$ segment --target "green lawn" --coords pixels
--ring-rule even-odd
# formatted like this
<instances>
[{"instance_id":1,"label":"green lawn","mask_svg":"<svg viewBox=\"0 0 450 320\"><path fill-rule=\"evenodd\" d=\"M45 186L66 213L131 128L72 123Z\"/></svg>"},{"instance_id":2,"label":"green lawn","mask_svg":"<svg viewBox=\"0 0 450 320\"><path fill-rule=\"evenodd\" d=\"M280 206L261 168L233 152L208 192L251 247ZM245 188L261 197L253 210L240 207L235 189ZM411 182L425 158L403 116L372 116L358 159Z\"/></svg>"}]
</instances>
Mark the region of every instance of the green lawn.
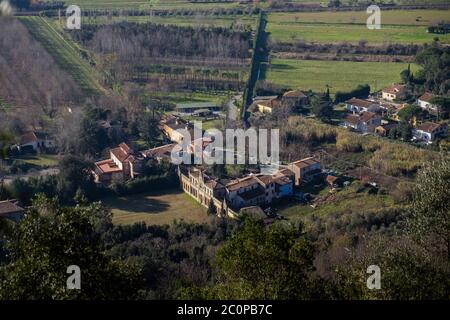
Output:
<instances>
[{"instance_id":1,"label":"green lawn","mask_svg":"<svg viewBox=\"0 0 450 320\"><path fill-rule=\"evenodd\" d=\"M210 220L206 209L199 204L192 198L180 190L169 190L158 193L152 193L135 195L120 197L109 197L102 200L103 204L112 210L113 216L113 223L118 224L132 224L138 222L144 222L148 224L154 224L158 225L169 224L176 220L183 220L187 222L207 223Z\"/></svg>"},{"instance_id":2,"label":"green lawn","mask_svg":"<svg viewBox=\"0 0 450 320\"><path fill-rule=\"evenodd\" d=\"M23 156L17 159L34 166L43 167L54 167L58 165L59 157L58 155L39 154L41 155L31 155Z\"/></svg>"},{"instance_id":3,"label":"green lawn","mask_svg":"<svg viewBox=\"0 0 450 320\"><path fill-rule=\"evenodd\" d=\"M414 43L420 44L433 41L436 36L441 42L446 44L450 43L450 34L440 35L427 33L427 25L441 21L449 21L450 11L438 10L419 10L415 11L383 11L381 18L381 30L369 30L366 25L366 20L368 16L365 12L330 12L308 13L274 13L269 15L269 22L266 29L270 34L272 40L284 42L303 41L307 42L334 43L346 42L355 43L364 40L373 45L379 45L385 43L401 43L405 44Z\"/></svg>"},{"instance_id":4,"label":"green lawn","mask_svg":"<svg viewBox=\"0 0 450 320\"><path fill-rule=\"evenodd\" d=\"M19 18L24 24L35 39L40 42L45 49L52 57L61 69L67 72L87 95L95 95L105 90L100 86L94 69L85 61L81 57L76 44L72 41L66 38L55 28L55 24L50 20L35 16L37 17L21 17Z\"/></svg>"},{"instance_id":5,"label":"green lawn","mask_svg":"<svg viewBox=\"0 0 450 320\"><path fill-rule=\"evenodd\" d=\"M352 24L366 24L366 21L369 15L364 11L349 11L333 12L328 11L324 12L305 12L283 13L271 13L269 16L269 22L274 24L293 25L306 22L313 23L322 23L331 24L335 23ZM381 23L387 25L401 25L424 26L428 26L429 24L436 23L447 20L450 20L450 10L386 10L382 12Z\"/></svg>"},{"instance_id":6,"label":"green lawn","mask_svg":"<svg viewBox=\"0 0 450 320\"><path fill-rule=\"evenodd\" d=\"M311 89L314 91L324 91L327 84L331 86L330 92L334 93L340 90L349 90L354 88L360 84L369 84L372 91L376 91L391 83L400 81L400 72L407 68L408 64L404 63L360 62L334 61L301 60L285 59L273 59L267 75L267 81L273 83L286 86L293 88ZM415 65L411 65L413 72L419 68Z\"/></svg>"}]
</instances>

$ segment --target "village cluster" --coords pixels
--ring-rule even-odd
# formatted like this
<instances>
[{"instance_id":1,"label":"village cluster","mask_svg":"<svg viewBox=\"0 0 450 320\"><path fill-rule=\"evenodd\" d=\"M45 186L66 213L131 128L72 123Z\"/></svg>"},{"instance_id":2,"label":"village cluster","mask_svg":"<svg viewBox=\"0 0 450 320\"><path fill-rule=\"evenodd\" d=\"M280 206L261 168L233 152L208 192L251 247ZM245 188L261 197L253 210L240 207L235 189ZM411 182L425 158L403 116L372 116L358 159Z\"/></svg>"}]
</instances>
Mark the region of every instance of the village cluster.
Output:
<instances>
[{"instance_id":1,"label":"village cluster","mask_svg":"<svg viewBox=\"0 0 450 320\"><path fill-rule=\"evenodd\" d=\"M181 188L199 203L220 216L236 217L243 208L262 212L261 208L267 208L276 200L294 195L303 196L297 189L319 175L332 189L339 177L324 172L320 160L310 157L282 165L269 174L258 171L233 179L221 179L209 176L203 165L182 164L177 166L177 173ZM185 114L205 117L220 116L218 106L204 103L199 105L189 104L166 116L160 122L159 128L171 143L139 152L126 143L121 143L115 148L109 150L109 158L95 162L92 174L97 185L109 186L112 182L123 183L140 175L143 163L148 160L172 162L172 151L181 144L185 138L183 131L189 132L191 137L186 152L191 156L196 155L198 143L194 137L194 124L182 118ZM392 84L377 95L371 96L367 99L351 98L341 104L345 109L345 113L339 125L359 133L388 136L390 131L397 126L400 120L399 113L409 105L404 101L406 94L406 85ZM411 129L411 140L425 144L431 144L448 135L448 124L444 121L439 121L437 106L431 103L436 96L428 92L417 98L416 105L426 112L427 118L415 115L408 119ZM260 114L272 114L279 107L287 103L294 106L304 106L310 103L310 93L300 90L291 90L280 96L260 96L254 98L253 111ZM45 134L37 132L28 132L21 139L20 143L14 147L19 150L30 149L39 152L52 148L56 143ZM21 215L24 210L13 201L2 201L0 205L0 212L13 218ZM211 138L202 137L200 142L202 157L207 146L213 142ZM113 128L106 126L108 130Z\"/></svg>"},{"instance_id":2,"label":"village cluster","mask_svg":"<svg viewBox=\"0 0 450 320\"><path fill-rule=\"evenodd\" d=\"M388 136L391 129L396 128L401 118L399 112L411 106L406 102L407 92L407 86L403 84L393 84L383 89L378 95L371 96L367 99L353 98L347 100L343 103L347 113L340 123L341 126L362 134L373 134L384 137ZM423 144L430 144L434 143L438 140L446 137L448 132L448 123L445 121L439 121L439 113L438 106L432 103L433 99L439 96L426 92L418 98L414 105L425 111L422 115L414 114L407 120L411 126L411 141ZM281 98L274 96L255 97L256 111L260 113L272 113L279 107L286 103L297 106L303 106L309 103L309 93L301 90L287 91Z\"/></svg>"}]
</instances>

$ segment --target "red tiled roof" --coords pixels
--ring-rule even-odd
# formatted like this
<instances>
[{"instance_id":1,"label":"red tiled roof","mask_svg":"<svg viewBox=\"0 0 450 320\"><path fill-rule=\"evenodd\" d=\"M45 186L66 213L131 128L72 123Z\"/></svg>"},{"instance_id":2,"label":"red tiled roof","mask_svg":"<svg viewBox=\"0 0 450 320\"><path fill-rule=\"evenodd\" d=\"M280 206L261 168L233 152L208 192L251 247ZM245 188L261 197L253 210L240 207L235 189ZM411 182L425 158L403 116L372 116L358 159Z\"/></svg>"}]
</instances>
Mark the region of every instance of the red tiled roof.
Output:
<instances>
[{"instance_id":1,"label":"red tiled roof","mask_svg":"<svg viewBox=\"0 0 450 320\"><path fill-rule=\"evenodd\" d=\"M345 117L345 121L349 123L357 125L360 121L360 119L359 115L352 115L350 114Z\"/></svg>"},{"instance_id":2,"label":"red tiled roof","mask_svg":"<svg viewBox=\"0 0 450 320\"><path fill-rule=\"evenodd\" d=\"M439 128L441 125L441 124L429 122L426 122L422 124L418 127L418 130L431 133L432 132Z\"/></svg>"},{"instance_id":3,"label":"red tiled roof","mask_svg":"<svg viewBox=\"0 0 450 320\"><path fill-rule=\"evenodd\" d=\"M106 159L95 163L96 167L103 173L110 173L123 171L114 163L114 161L110 159Z\"/></svg>"},{"instance_id":4,"label":"red tiled roof","mask_svg":"<svg viewBox=\"0 0 450 320\"><path fill-rule=\"evenodd\" d=\"M387 87L382 90L384 92L391 94L397 94L404 90L406 87L406 85L398 84L394 84L392 85Z\"/></svg>"},{"instance_id":5,"label":"red tiled roof","mask_svg":"<svg viewBox=\"0 0 450 320\"><path fill-rule=\"evenodd\" d=\"M369 101L361 99L356 98L352 98L344 102L347 104L349 104L354 105L360 107L368 108L376 103Z\"/></svg>"},{"instance_id":6,"label":"red tiled roof","mask_svg":"<svg viewBox=\"0 0 450 320\"><path fill-rule=\"evenodd\" d=\"M363 122L367 122L376 116L376 114L372 112L363 112L360 116L360 120Z\"/></svg>"},{"instance_id":7,"label":"red tiled roof","mask_svg":"<svg viewBox=\"0 0 450 320\"><path fill-rule=\"evenodd\" d=\"M437 97L437 96L431 93L427 92L425 93L420 97L419 98L418 100L429 102L431 99Z\"/></svg>"},{"instance_id":8,"label":"red tiled roof","mask_svg":"<svg viewBox=\"0 0 450 320\"><path fill-rule=\"evenodd\" d=\"M234 180L236 181L231 182L226 186L229 191L233 191L255 184L259 184L259 183L255 178L254 176L249 176L242 179Z\"/></svg>"},{"instance_id":9,"label":"red tiled roof","mask_svg":"<svg viewBox=\"0 0 450 320\"><path fill-rule=\"evenodd\" d=\"M312 157L311 157L296 161L293 164L298 167L300 168L304 168L315 164L320 163L320 162Z\"/></svg>"},{"instance_id":10,"label":"red tiled roof","mask_svg":"<svg viewBox=\"0 0 450 320\"><path fill-rule=\"evenodd\" d=\"M299 90L290 90L292 91L288 91L283 94L283 97L288 98L305 98L307 97L303 91Z\"/></svg>"}]
</instances>

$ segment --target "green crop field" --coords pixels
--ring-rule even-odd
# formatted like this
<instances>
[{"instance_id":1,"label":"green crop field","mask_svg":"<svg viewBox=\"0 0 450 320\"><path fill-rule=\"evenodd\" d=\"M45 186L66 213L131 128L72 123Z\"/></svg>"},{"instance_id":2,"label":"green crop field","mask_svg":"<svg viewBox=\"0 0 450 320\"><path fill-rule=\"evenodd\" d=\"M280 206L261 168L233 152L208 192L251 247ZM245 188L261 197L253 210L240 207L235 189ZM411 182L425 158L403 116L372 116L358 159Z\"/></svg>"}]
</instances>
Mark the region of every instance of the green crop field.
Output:
<instances>
[{"instance_id":1,"label":"green crop field","mask_svg":"<svg viewBox=\"0 0 450 320\"><path fill-rule=\"evenodd\" d=\"M161 0L157 1L139 0L79 0L75 3L82 8L91 9L93 8L98 9L130 9L149 8L149 3L153 3L152 8L157 9L192 9L197 8L201 9L222 8L229 8L234 7L239 5L238 1L229 3L225 2L220 2L216 3L212 2L206 3L194 3L187 0Z\"/></svg>"},{"instance_id":2,"label":"green crop field","mask_svg":"<svg viewBox=\"0 0 450 320\"><path fill-rule=\"evenodd\" d=\"M300 41L328 43L350 42L355 43L365 39L369 44L396 43L421 43L430 42L437 36L443 43L450 44L450 34L440 35L427 33L427 25L441 21L449 20L450 11L438 10L411 10L409 11L388 11L382 12L381 21L381 29L370 30L366 26L365 22L368 16L365 12L330 12L308 13L278 13L270 14L266 31L269 32L272 40L284 42Z\"/></svg>"},{"instance_id":3,"label":"green crop field","mask_svg":"<svg viewBox=\"0 0 450 320\"><path fill-rule=\"evenodd\" d=\"M52 24L42 17L19 17L20 21L22 21L34 38L42 44L45 49L53 58L60 68L68 73L79 85L82 90L88 95L97 94L104 90L99 84L95 75L95 70L85 61L81 58L77 49L76 44L62 36L52 25Z\"/></svg>"},{"instance_id":4,"label":"green crop field","mask_svg":"<svg viewBox=\"0 0 450 320\"><path fill-rule=\"evenodd\" d=\"M323 61L311 60L273 59L267 75L268 82L286 86L293 88L311 89L318 92L325 91L326 85L330 85L332 94L338 91L349 90L354 88L360 84L370 84L372 91L378 90L391 83L400 81L400 72L408 67L407 63L372 62ZM418 66L411 65L412 72L418 70Z\"/></svg>"},{"instance_id":5,"label":"green crop field","mask_svg":"<svg viewBox=\"0 0 450 320\"><path fill-rule=\"evenodd\" d=\"M305 22L316 23L327 23L360 24L366 24L367 17L370 16L364 11L352 11L332 12L328 11L326 12L306 12L284 13L271 13L269 16L270 23L287 25ZM436 23L441 21L450 20L450 10L387 10L381 12L381 23L388 25L403 25L426 26L432 23Z\"/></svg>"}]
</instances>

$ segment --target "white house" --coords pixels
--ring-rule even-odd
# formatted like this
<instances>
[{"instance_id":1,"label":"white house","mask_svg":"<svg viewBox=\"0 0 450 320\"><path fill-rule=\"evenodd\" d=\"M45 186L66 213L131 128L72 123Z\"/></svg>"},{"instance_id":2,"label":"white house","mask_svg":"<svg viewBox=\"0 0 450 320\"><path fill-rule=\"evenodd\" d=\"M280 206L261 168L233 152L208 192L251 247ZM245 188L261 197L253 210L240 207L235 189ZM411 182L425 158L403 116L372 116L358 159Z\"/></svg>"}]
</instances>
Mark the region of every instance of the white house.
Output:
<instances>
[{"instance_id":1,"label":"white house","mask_svg":"<svg viewBox=\"0 0 450 320\"><path fill-rule=\"evenodd\" d=\"M417 128L413 130L413 139L425 142L429 144L436 140L438 138L447 136L448 128L447 124L443 124L428 122L426 122L422 124Z\"/></svg>"},{"instance_id":2,"label":"white house","mask_svg":"<svg viewBox=\"0 0 450 320\"><path fill-rule=\"evenodd\" d=\"M431 99L432 99L438 96L431 93L425 92L422 96L418 98L417 102L420 107L425 110L436 112L437 110L437 105L430 103Z\"/></svg>"},{"instance_id":3,"label":"white house","mask_svg":"<svg viewBox=\"0 0 450 320\"><path fill-rule=\"evenodd\" d=\"M369 111L373 112L377 111L381 109L380 105L374 102L366 100L356 98L352 98L344 102L345 103L346 109L351 112L358 113L366 112Z\"/></svg>"},{"instance_id":4,"label":"white house","mask_svg":"<svg viewBox=\"0 0 450 320\"><path fill-rule=\"evenodd\" d=\"M359 132L363 133L374 132L375 128L381 125L381 117L373 112L364 112L358 115L349 115L346 117L341 125L347 128L351 128Z\"/></svg>"},{"instance_id":5,"label":"white house","mask_svg":"<svg viewBox=\"0 0 450 320\"><path fill-rule=\"evenodd\" d=\"M55 147L55 143L54 140L50 139L46 134L38 132L30 131L21 136L20 142L18 146L19 151L20 150L24 148L31 147L34 151L38 151L44 149L50 149Z\"/></svg>"}]
</instances>

